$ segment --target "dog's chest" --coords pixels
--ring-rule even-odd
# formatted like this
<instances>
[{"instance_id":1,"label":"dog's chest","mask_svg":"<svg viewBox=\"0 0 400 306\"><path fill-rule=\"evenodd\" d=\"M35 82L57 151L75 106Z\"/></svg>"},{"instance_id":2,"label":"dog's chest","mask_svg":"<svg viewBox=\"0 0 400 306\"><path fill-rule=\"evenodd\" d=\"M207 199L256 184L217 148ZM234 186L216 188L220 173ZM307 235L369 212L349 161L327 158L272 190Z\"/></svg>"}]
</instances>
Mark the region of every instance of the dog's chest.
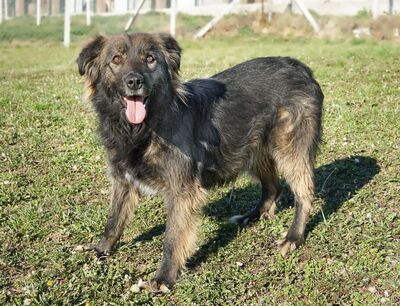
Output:
<instances>
[{"instance_id":1,"label":"dog's chest","mask_svg":"<svg viewBox=\"0 0 400 306\"><path fill-rule=\"evenodd\" d=\"M124 175L124 177L128 182L136 187L142 194L147 195L155 195L157 192L158 191L141 180L131 175L127 170Z\"/></svg>"}]
</instances>

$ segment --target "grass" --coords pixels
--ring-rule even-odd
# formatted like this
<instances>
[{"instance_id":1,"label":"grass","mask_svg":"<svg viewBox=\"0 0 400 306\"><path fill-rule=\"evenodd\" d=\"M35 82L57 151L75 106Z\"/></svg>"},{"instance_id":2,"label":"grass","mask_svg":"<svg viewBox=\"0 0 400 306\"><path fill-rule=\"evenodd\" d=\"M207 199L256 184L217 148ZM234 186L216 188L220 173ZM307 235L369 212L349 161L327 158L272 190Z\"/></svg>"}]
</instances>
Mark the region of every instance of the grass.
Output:
<instances>
[{"instance_id":1,"label":"grass","mask_svg":"<svg viewBox=\"0 0 400 306\"><path fill-rule=\"evenodd\" d=\"M90 105L81 102L83 84L74 61L81 46L80 41L67 50L61 47L56 36L37 41L0 41L0 304L50 304L99 305L103 304L210 305L265 305L270 304L305 305L394 305L400 303L400 175L399 147L400 63L398 44L357 40L343 41L328 41L313 39L283 39L247 33L226 38L218 37L197 41L186 38L180 40L184 50L182 65L182 78L204 77L252 57L270 55L289 55L299 58L313 68L326 96L324 118L324 135L316 167L316 185L317 197L313 214L308 227L306 244L284 260L276 251L274 245L293 217L293 199L286 186L279 207L279 211L274 219L260 222L242 229L227 223L228 216L249 210L259 196L258 188L245 177L239 178L235 183L212 190L204 209L198 249L173 291L162 296L130 292L130 288L139 278L150 279L160 263L165 217L163 203L159 197L150 198L142 203L114 255L100 262L92 253L78 253L73 250L78 245L95 242L99 239L107 216L109 191L103 152L96 134L96 120ZM232 203L228 204L233 186Z\"/></svg>"}]
</instances>

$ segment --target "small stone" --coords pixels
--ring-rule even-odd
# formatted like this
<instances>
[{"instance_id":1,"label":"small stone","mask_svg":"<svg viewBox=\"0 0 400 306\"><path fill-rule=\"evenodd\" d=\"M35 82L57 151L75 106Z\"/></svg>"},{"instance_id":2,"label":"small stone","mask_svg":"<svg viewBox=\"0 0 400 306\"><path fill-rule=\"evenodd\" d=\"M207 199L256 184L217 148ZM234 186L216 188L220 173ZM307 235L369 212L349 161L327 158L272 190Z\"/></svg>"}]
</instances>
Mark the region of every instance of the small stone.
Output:
<instances>
[{"instance_id":1,"label":"small stone","mask_svg":"<svg viewBox=\"0 0 400 306\"><path fill-rule=\"evenodd\" d=\"M171 292L170 291L166 285L162 284L160 287L160 292L165 293Z\"/></svg>"},{"instance_id":2,"label":"small stone","mask_svg":"<svg viewBox=\"0 0 400 306\"><path fill-rule=\"evenodd\" d=\"M366 289L373 294L377 293L377 290L375 286L370 286Z\"/></svg>"},{"instance_id":3,"label":"small stone","mask_svg":"<svg viewBox=\"0 0 400 306\"><path fill-rule=\"evenodd\" d=\"M75 247L74 251L79 252L83 252L85 250L85 246L83 245L79 245Z\"/></svg>"},{"instance_id":4,"label":"small stone","mask_svg":"<svg viewBox=\"0 0 400 306\"><path fill-rule=\"evenodd\" d=\"M145 288L146 286L146 282L145 282L141 279L139 279L137 285L139 288Z\"/></svg>"},{"instance_id":5,"label":"small stone","mask_svg":"<svg viewBox=\"0 0 400 306\"><path fill-rule=\"evenodd\" d=\"M28 298L25 298L23 302L23 305L31 305L32 304L32 300Z\"/></svg>"},{"instance_id":6,"label":"small stone","mask_svg":"<svg viewBox=\"0 0 400 306\"><path fill-rule=\"evenodd\" d=\"M384 296L387 297L389 297L390 294L389 294L388 290L385 290L384 292Z\"/></svg>"},{"instance_id":7,"label":"small stone","mask_svg":"<svg viewBox=\"0 0 400 306\"><path fill-rule=\"evenodd\" d=\"M138 284L135 284L130 287L130 291L134 293L139 293L140 291L140 286L139 288Z\"/></svg>"}]
</instances>

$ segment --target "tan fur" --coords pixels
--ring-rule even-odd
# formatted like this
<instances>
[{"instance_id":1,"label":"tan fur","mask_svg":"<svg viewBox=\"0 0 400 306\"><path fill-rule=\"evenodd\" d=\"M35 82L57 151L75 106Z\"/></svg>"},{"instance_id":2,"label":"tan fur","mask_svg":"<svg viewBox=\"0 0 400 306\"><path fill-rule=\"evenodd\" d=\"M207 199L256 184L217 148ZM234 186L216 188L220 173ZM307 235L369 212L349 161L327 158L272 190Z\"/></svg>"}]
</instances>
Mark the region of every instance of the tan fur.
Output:
<instances>
[{"instance_id":1,"label":"tan fur","mask_svg":"<svg viewBox=\"0 0 400 306\"><path fill-rule=\"evenodd\" d=\"M85 79L84 98L85 101L90 101L93 96L94 96L95 92L94 84L88 79Z\"/></svg>"},{"instance_id":2,"label":"tan fur","mask_svg":"<svg viewBox=\"0 0 400 306\"><path fill-rule=\"evenodd\" d=\"M170 233L169 234L176 240L173 242L174 248L172 256L173 261L178 265L179 269L184 267L187 259L194 253L197 234L198 219L201 212L201 204L203 203L207 193L200 185L199 182L195 182L192 186L186 186L184 190L175 190L175 195L171 194L168 196L167 203L168 210L167 229Z\"/></svg>"},{"instance_id":3,"label":"tan fur","mask_svg":"<svg viewBox=\"0 0 400 306\"><path fill-rule=\"evenodd\" d=\"M258 159L258 161L255 165L253 172L259 179L261 183L263 190L263 203L260 203L260 218L269 219L273 217L275 213L276 207L276 202L280 194L281 190L279 178L276 167L275 163L268 155L264 155L263 157Z\"/></svg>"},{"instance_id":4,"label":"tan fur","mask_svg":"<svg viewBox=\"0 0 400 306\"><path fill-rule=\"evenodd\" d=\"M294 219L285 239L278 243L280 250L283 255L291 251L304 241L304 230L310 214L314 197L313 165L315 152L309 152L313 147L313 143L317 141L314 137L314 131L318 129L314 125L316 120L312 118L303 117L301 107L295 115L283 109L279 110L278 115L278 123L273 135L272 155L277 165L278 170L282 173L294 194L295 198L296 208ZM308 132L303 133L303 138L296 138L295 132L298 128ZM308 107L305 101L302 107Z\"/></svg>"},{"instance_id":5,"label":"tan fur","mask_svg":"<svg viewBox=\"0 0 400 306\"><path fill-rule=\"evenodd\" d=\"M134 210L138 204L140 199L138 191L134 186L130 185L125 181L115 178L111 176L112 189L111 198L111 207L109 216L109 220L113 220L112 223L112 228L109 229L105 228L105 235L100 243L105 250L110 251L112 247L120 237L126 224L130 219Z\"/></svg>"},{"instance_id":6,"label":"tan fur","mask_svg":"<svg viewBox=\"0 0 400 306\"><path fill-rule=\"evenodd\" d=\"M114 178L111 178L112 185L111 206L112 204L111 213L113 213L118 210L119 212L118 227L123 227L129 220L135 208L139 202L140 198L136 188L129 184L123 181L118 180Z\"/></svg>"}]
</instances>

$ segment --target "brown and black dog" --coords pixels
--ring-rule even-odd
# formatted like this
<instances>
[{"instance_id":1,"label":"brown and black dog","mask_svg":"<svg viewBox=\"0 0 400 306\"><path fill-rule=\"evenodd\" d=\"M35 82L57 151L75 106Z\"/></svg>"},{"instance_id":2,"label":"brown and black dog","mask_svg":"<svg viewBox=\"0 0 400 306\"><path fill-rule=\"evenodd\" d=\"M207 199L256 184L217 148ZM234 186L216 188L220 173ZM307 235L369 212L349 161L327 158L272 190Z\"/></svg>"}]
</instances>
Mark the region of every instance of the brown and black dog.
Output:
<instances>
[{"instance_id":1,"label":"brown and black dog","mask_svg":"<svg viewBox=\"0 0 400 306\"><path fill-rule=\"evenodd\" d=\"M296 207L294 220L284 239L277 243L282 255L292 251L303 242L305 227L311 210L314 194L313 172L315 154L320 140L323 94L310 69L299 61L289 57L271 57L257 58L240 64L206 79L198 79L183 83L178 79L181 56L181 49L176 40L167 34L134 33L109 37L97 36L83 48L77 60L80 74L85 76L88 97L92 102L99 118L99 131L106 151L112 185L111 210L102 238L96 247L98 254L108 254L119 238L132 213L143 195L159 193L164 199L167 210L166 231L162 263L153 281L147 284L156 291L161 285L172 286L195 248L196 229L202 204L206 197L206 188L234 179L244 171L261 181L261 199L254 209L243 215L234 216L231 220L241 224L273 216L281 189L278 172L282 174L294 194Z\"/></svg>"}]
</instances>

